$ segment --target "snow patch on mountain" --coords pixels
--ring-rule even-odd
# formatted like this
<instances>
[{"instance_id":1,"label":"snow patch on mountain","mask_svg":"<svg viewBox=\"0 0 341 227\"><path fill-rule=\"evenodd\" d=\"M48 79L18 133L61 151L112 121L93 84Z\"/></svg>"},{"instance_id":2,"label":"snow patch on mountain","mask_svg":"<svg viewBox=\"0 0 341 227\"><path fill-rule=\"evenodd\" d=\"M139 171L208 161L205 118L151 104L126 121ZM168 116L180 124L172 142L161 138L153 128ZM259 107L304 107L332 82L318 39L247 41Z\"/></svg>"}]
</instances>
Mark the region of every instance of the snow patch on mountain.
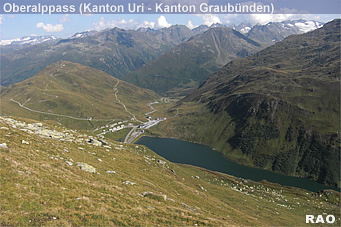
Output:
<instances>
[{"instance_id":1,"label":"snow patch on mountain","mask_svg":"<svg viewBox=\"0 0 341 227\"><path fill-rule=\"evenodd\" d=\"M77 33L70 37L69 38L69 39L73 39L82 38L94 35L98 33L97 31L91 30L93 31L88 31Z\"/></svg>"},{"instance_id":2,"label":"snow patch on mountain","mask_svg":"<svg viewBox=\"0 0 341 227\"><path fill-rule=\"evenodd\" d=\"M15 45L33 45L48 41L58 39L54 36L24 36L26 37L12 39L10 40L0 40L0 46Z\"/></svg>"},{"instance_id":3,"label":"snow patch on mountain","mask_svg":"<svg viewBox=\"0 0 341 227\"><path fill-rule=\"evenodd\" d=\"M245 27L241 29L240 28L240 32L244 34L248 33L251 29L250 27Z\"/></svg>"},{"instance_id":4,"label":"snow patch on mountain","mask_svg":"<svg viewBox=\"0 0 341 227\"><path fill-rule=\"evenodd\" d=\"M305 32L303 33L308 32L314 30L323 26L323 24L315 21L306 21L304 22L296 22L295 25L297 27L301 30L299 31Z\"/></svg>"}]
</instances>

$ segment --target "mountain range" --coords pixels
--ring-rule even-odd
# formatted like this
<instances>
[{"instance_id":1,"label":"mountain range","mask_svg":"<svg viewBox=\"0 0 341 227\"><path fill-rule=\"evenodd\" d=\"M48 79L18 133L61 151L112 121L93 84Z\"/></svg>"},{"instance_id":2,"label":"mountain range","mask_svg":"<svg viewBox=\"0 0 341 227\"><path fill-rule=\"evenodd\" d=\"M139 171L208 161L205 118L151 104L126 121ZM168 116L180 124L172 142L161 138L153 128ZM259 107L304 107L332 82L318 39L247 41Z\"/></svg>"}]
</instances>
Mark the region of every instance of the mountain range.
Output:
<instances>
[{"instance_id":1,"label":"mountain range","mask_svg":"<svg viewBox=\"0 0 341 227\"><path fill-rule=\"evenodd\" d=\"M58 39L54 36L50 35L41 36L37 36L31 35L33 36L26 36L19 38L8 40L0 40L0 46L2 46L2 48L6 46L16 47L20 46L22 47L39 44L45 42Z\"/></svg>"},{"instance_id":2,"label":"mountain range","mask_svg":"<svg viewBox=\"0 0 341 227\"><path fill-rule=\"evenodd\" d=\"M247 25L242 27L242 29L247 28L248 31L246 35L248 38L253 39L268 46L282 40L290 35L295 34L300 34L314 30L323 26L325 24L315 21L307 21L302 19L300 20L287 21L279 22L275 22L269 23L265 25L257 25L249 29Z\"/></svg>"},{"instance_id":3,"label":"mountain range","mask_svg":"<svg viewBox=\"0 0 341 227\"><path fill-rule=\"evenodd\" d=\"M235 58L245 57L253 54L264 48L277 42L292 34L299 34L309 30L313 30L323 25L319 22L311 21L298 20L296 21L288 21L272 23L263 26L257 25L251 28L250 24L241 24L233 29L224 26L220 24L213 24L208 31L204 25L201 29L205 32L200 33L181 44L174 47L169 51L150 63L126 75L123 79L138 86L151 89L158 93L165 93L172 96L179 96L191 93L192 89L196 87L207 79L210 75ZM237 32L238 29L241 33Z\"/></svg>"},{"instance_id":4,"label":"mountain range","mask_svg":"<svg viewBox=\"0 0 341 227\"><path fill-rule=\"evenodd\" d=\"M249 57L232 61L212 76L196 90L179 103L177 107L181 117L160 126L165 135L206 144L222 152L229 158L241 163L286 174L311 178L321 183L339 187L340 171L340 123L340 20L334 20L322 28L300 35L293 35Z\"/></svg>"},{"instance_id":5,"label":"mountain range","mask_svg":"<svg viewBox=\"0 0 341 227\"><path fill-rule=\"evenodd\" d=\"M124 79L125 75L138 69L153 61L174 47L181 44L194 36L202 34L209 29L216 29L226 30L226 26L219 24L215 24L210 27L203 25L191 30L182 25L175 25L170 27L157 30L146 28L141 28L137 30L126 30L117 28L104 30L99 32L94 31L77 33L69 38L63 39L54 39L52 36L50 41L27 46L23 45L15 45L15 42L3 40L2 43L13 43L13 45L1 46L2 50L1 57L1 74L2 76L1 85L6 86L24 80L33 76L48 65L61 60L65 60L89 66L98 69L118 78ZM265 46L271 45L275 36L273 33L281 33L281 36L276 36L276 40L280 40L291 34L295 34L303 32L297 25L311 24L321 25L317 22L309 21L304 21L298 22L293 21L289 22L284 22L294 28L289 29L281 23L270 23L261 27L261 29L256 29L257 25L247 33L243 34L248 38ZM204 67L203 71L213 72L222 65L213 66L213 70L208 63L209 70ZM26 37L22 39L22 44L29 40L34 44L33 40L39 40L33 37ZM265 33L269 33L268 38L264 40ZM223 39L216 42L224 41L225 37L215 36ZM245 26L241 26L236 29L242 30ZM271 28L276 24L276 29ZM310 30L314 27L310 25ZM202 81L201 78L196 81ZM201 72L199 77L202 77ZM196 66L191 65L192 68Z\"/></svg>"},{"instance_id":6,"label":"mountain range","mask_svg":"<svg viewBox=\"0 0 341 227\"><path fill-rule=\"evenodd\" d=\"M179 89L179 87L188 88L195 88L209 77L213 73L232 60L238 57L245 57L254 54L263 48L260 44L246 37L237 31L230 28L222 27L209 28L210 29L191 38L187 41L174 47L170 50L152 62L125 76L124 80L145 88L151 89L159 93L161 93L175 89Z\"/></svg>"},{"instance_id":7,"label":"mountain range","mask_svg":"<svg viewBox=\"0 0 341 227\"><path fill-rule=\"evenodd\" d=\"M158 30L149 30L145 32L130 30L125 30L116 28L88 35L80 35L66 39L56 40L53 44L45 42L40 44L12 51L1 55L2 73L2 85L7 86L31 77L37 73L48 65L60 60L66 60L96 68L108 73L113 76L120 78L125 74L136 69L153 60L172 47L182 42L191 36L191 30L184 26L180 25Z\"/></svg>"}]
</instances>

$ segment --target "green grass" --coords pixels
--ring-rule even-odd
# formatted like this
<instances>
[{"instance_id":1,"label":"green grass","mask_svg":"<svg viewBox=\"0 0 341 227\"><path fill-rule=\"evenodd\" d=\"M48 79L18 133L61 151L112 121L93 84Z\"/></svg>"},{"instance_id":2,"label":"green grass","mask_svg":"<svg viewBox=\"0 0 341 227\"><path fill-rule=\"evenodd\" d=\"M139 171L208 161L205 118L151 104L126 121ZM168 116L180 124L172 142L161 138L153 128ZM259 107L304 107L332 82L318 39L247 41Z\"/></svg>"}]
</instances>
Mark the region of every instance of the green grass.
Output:
<instances>
[{"instance_id":1,"label":"green grass","mask_svg":"<svg viewBox=\"0 0 341 227\"><path fill-rule=\"evenodd\" d=\"M127 134L130 132L131 128L127 128L114 132L105 134L105 138L111 139L116 141L123 142Z\"/></svg>"},{"instance_id":2,"label":"green grass","mask_svg":"<svg viewBox=\"0 0 341 227\"><path fill-rule=\"evenodd\" d=\"M119 80L103 72L82 65L64 61L60 61L47 67L31 78L27 80L8 87L1 90L2 114L10 115L23 116L27 114L34 117L38 120L54 119L68 127L73 128L82 128L86 129L92 126L86 121L75 120L66 116L84 119L92 118L94 123L98 120L110 121L120 119L129 120L135 115L137 119L144 120L144 113L151 111L147 104L161 99L157 94L149 90L139 88L134 85ZM17 103L11 101L12 98L26 107L36 111L40 111L47 114L40 114L20 108ZM126 111L122 104L123 103L129 112ZM54 116L50 114L64 115L62 116ZM114 89L117 88L117 94Z\"/></svg>"},{"instance_id":3,"label":"green grass","mask_svg":"<svg viewBox=\"0 0 341 227\"><path fill-rule=\"evenodd\" d=\"M266 182L244 182L240 179L231 176L184 165L179 165L166 161L167 165L160 165L155 161L162 158L143 146L125 145L107 139L112 149L98 147L85 143L65 142L37 136L11 127L0 120L0 127L6 127L10 130L1 129L1 143L6 142L9 148L0 150L1 174L0 183L1 225L24 225L35 226L39 225L68 226L72 225L93 226L135 225L213 225L217 226L228 225L280 225L284 226L305 225L305 214L326 212L340 218L339 210L340 206L339 194L335 192L320 195L295 188L284 187ZM70 166L64 161L73 159L73 163L84 162L95 167L99 174L91 174L83 171L74 165ZM144 197L140 194L147 191L162 195L167 195L168 200L151 197ZM61 131L65 129L49 124L49 128ZM22 139L29 141L30 145L20 144ZM125 180L137 183L134 185L126 185ZM106 170L115 170L116 174L107 174ZM77 138L79 133L71 132ZM82 146L84 150L77 148Z\"/></svg>"}]
</instances>

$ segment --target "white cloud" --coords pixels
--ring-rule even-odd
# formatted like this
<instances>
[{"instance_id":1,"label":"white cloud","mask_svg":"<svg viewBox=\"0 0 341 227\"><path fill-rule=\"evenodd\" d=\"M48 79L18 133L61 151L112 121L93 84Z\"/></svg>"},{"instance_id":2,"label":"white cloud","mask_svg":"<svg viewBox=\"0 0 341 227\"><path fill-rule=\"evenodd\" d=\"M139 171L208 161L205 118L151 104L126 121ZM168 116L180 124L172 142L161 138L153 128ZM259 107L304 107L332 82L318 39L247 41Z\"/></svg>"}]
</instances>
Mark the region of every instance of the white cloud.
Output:
<instances>
[{"instance_id":1,"label":"white cloud","mask_svg":"<svg viewBox=\"0 0 341 227\"><path fill-rule=\"evenodd\" d=\"M295 15L291 14L251 14L249 19L251 23L264 25L270 22L282 22L282 21L294 19Z\"/></svg>"},{"instance_id":2,"label":"white cloud","mask_svg":"<svg viewBox=\"0 0 341 227\"><path fill-rule=\"evenodd\" d=\"M221 23L221 22L220 18L216 15L210 14L201 14L203 15L199 15L203 20L204 21L203 24L209 26L213 25L211 24Z\"/></svg>"},{"instance_id":3,"label":"white cloud","mask_svg":"<svg viewBox=\"0 0 341 227\"><path fill-rule=\"evenodd\" d=\"M65 14L62 18L59 19L59 23L63 23L70 22L71 21L69 17L69 14Z\"/></svg>"},{"instance_id":4,"label":"white cloud","mask_svg":"<svg viewBox=\"0 0 341 227\"><path fill-rule=\"evenodd\" d=\"M296 20L300 19L311 20L319 20L319 17L315 15L307 14L252 14L248 15L248 20L249 20L251 24L259 24L263 25L268 23L271 22L280 22L288 20Z\"/></svg>"},{"instance_id":5,"label":"white cloud","mask_svg":"<svg viewBox=\"0 0 341 227\"><path fill-rule=\"evenodd\" d=\"M169 24L164 16L160 16L157 21L157 23L156 27L159 28L169 27L172 25L170 24Z\"/></svg>"},{"instance_id":6,"label":"white cloud","mask_svg":"<svg viewBox=\"0 0 341 227\"><path fill-rule=\"evenodd\" d=\"M155 26L155 22L144 21L142 25L139 27L145 27L145 28L149 27L150 28L154 28Z\"/></svg>"},{"instance_id":7,"label":"white cloud","mask_svg":"<svg viewBox=\"0 0 341 227\"><path fill-rule=\"evenodd\" d=\"M137 29L141 27L148 28L161 28L168 27L172 26L169 24L164 16L160 16L156 22L144 20L143 22L134 21L133 19L127 20L123 19L113 20L112 21L108 20L103 17L101 17L99 21L94 23L93 22L94 29L99 31L104 29L118 27L124 29Z\"/></svg>"},{"instance_id":8,"label":"white cloud","mask_svg":"<svg viewBox=\"0 0 341 227\"><path fill-rule=\"evenodd\" d=\"M54 25L50 24L45 24L42 22L40 22L35 25L37 26L35 27L44 29L45 32L53 33L56 32L60 32L64 30L64 28L62 24L58 24Z\"/></svg>"},{"instance_id":9,"label":"white cloud","mask_svg":"<svg viewBox=\"0 0 341 227\"><path fill-rule=\"evenodd\" d=\"M107 26L109 27L107 24L107 22L104 17L101 17L100 21L93 23L94 27L95 25L95 30L101 30L107 28Z\"/></svg>"},{"instance_id":10,"label":"white cloud","mask_svg":"<svg viewBox=\"0 0 341 227\"><path fill-rule=\"evenodd\" d=\"M192 30L193 29L197 27L199 27L194 25L193 24L191 20L188 20L188 22L186 26L190 29Z\"/></svg>"},{"instance_id":11,"label":"white cloud","mask_svg":"<svg viewBox=\"0 0 341 227\"><path fill-rule=\"evenodd\" d=\"M233 24L237 25L243 22L249 23L252 25L261 24L259 25L264 25L270 22L280 22L288 20L306 19L307 20L319 20L320 18L319 16L307 14L227 14L229 15L224 15L222 18L223 22L227 24Z\"/></svg>"},{"instance_id":12,"label":"white cloud","mask_svg":"<svg viewBox=\"0 0 341 227\"><path fill-rule=\"evenodd\" d=\"M137 22L136 23L133 19L127 20L123 19L115 20L111 21L106 19L103 17L101 17L99 21L94 23L93 23L95 31L96 30L102 30L108 28L112 28L117 27L125 29L135 29L139 27L145 27L152 26L153 24L146 21L143 21L145 22L141 24Z\"/></svg>"}]
</instances>

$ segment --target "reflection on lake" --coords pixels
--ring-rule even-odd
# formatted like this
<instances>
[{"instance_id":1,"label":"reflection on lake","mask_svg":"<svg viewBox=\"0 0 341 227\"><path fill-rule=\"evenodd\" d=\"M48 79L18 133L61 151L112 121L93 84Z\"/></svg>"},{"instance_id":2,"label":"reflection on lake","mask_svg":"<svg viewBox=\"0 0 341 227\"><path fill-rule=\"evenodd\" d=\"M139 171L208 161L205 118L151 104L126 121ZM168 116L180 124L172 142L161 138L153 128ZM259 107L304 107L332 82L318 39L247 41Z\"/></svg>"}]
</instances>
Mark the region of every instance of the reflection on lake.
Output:
<instances>
[{"instance_id":1,"label":"reflection on lake","mask_svg":"<svg viewBox=\"0 0 341 227\"><path fill-rule=\"evenodd\" d=\"M156 153L161 156L172 162L192 165L205 168L211 170L220 172L239 177L256 181L260 181L264 179L270 182L277 183L288 186L292 186L305 189L314 192L329 188L329 187L307 179L287 176L275 173L270 171L244 166L236 163L227 159L220 153L207 146L183 141L175 139L150 137L142 137L135 143L137 144L144 145L148 147ZM334 188L333 188L335 190L339 190Z\"/></svg>"}]
</instances>

